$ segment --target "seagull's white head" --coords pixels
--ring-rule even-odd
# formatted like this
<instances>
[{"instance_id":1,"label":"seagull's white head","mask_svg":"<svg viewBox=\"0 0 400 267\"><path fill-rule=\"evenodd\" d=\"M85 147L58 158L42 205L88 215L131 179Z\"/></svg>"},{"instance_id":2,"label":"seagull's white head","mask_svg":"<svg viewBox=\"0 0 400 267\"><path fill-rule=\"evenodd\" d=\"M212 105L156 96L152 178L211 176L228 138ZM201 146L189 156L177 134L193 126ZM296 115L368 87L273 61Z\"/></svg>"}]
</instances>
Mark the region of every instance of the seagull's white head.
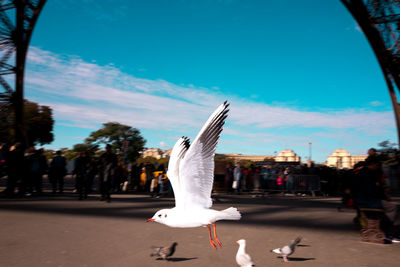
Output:
<instances>
[{"instance_id":1,"label":"seagull's white head","mask_svg":"<svg viewBox=\"0 0 400 267\"><path fill-rule=\"evenodd\" d=\"M164 209L157 211L153 217L147 220L147 222L153 221L156 222L163 224L167 224L168 221L171 216L171 209Z\"/></svg>"},{"instance_id":2,"label":"seagull's white head","mask_svg":"<svg viewBox=\"0 0 400 267\"><path fill-rule=\"evenodd\" d=\"M244 239L239 239L241 240L238 240L235 242L241 246L244 245L246 245L246 240Z\"/></svg>"}]
</instances>

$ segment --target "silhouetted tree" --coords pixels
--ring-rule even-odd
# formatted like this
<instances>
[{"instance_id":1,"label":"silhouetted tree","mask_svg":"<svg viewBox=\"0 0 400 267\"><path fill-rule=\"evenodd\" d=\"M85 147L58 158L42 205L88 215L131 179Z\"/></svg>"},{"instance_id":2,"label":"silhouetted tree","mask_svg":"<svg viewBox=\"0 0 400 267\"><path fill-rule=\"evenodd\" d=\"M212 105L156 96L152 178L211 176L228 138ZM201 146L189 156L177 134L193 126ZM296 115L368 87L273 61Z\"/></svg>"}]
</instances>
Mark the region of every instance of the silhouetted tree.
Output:
<instances>
[{"instance_id":1,"label":"silhouetted tree","mask_svg":"<svg viewBox=\"0 0 400 267\"><path fill-rule=\"evenodd\" d=\"M158 162L157 158L149 156L148 156L144 158L139 158L135 161L139 164L147 164L145 163L157 164Z\"/></svg>"},{"instance_id":2,"label":"silhouetted tree","mask_svg":"<svg viewBox=\"0 0 400 267\"><path fill-rule=\"evenodd\" d=\"M72 149L72 151L76 152L76 154L80 154L78 153L87 151L92 157L94 155L99 148L99 145L95 144L83 143L79 144L75 144Z\"/></svg>"},{"instance_id":3,"label":"silhouetted tree","mask_svg":"<svg viewBox=\"0 0 400 267\"><path fill-rule=\"evenodd\" d=\"M51 143L54 139L53 132L52 134L54 122L52 115L52 111L50 107L46 106L42 106L37 103L26 100L24 102L24 117L25 123L26 141L28 146L33 146L38 144L42 145ZM7 143L11 144L15 142L15 127L14 129L15 114L11 106L4 102L0 102L1 109L3 114L6 114L5 117L0 120L0 139Z\"/></svg>"},{"instance_id":4,"label":"silhouetted tree","mask_svg":"<svg viewBox=\"0 0 400 267\"><path fill-rule=\"evenodd\" d=\"M93 145L110 144L116 152L123 156L124 152L126 152L126 159L133 162L140 156L140 152L143 151L146 141L141 135L140 131L136 128L121 124L117 122L107 122L109 123L104 123L102 128L96 131L91 133L89 137L85 139L85 144Z\"/></svg>"}]
</instances>

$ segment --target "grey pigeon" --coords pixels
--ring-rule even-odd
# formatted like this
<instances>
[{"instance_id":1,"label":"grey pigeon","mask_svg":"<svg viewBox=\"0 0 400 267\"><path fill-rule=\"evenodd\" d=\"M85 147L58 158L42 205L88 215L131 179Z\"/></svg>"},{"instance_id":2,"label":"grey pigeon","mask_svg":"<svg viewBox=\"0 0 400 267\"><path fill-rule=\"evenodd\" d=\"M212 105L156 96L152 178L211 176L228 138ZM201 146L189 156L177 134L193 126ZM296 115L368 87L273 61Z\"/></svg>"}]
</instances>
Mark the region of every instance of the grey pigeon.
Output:
<instances>
[{"instance_id":1,"label":"grey pigeon","mask_svg":"<svg viewBox=\"0 0 400 267\"><path fill-rule=\"evenodd\" d=\"M246 246L246 240L242 239L239 240L235 242L239 244L239 248L236 255L236 261L239 266L244 267L250 267L255 266L249 254L247 254L245 250Z\"/></svg>"},{"instance_id":2,"label":"grey pigeon","mask_svg":"<svg viewBox=\"0 0 400 267\"><path fill-rule=\"evenodd\" d=\"M156 251L149 256L158 256L156 257L161 258L164 260L169 259L167 258L171 256L174 254L176 247L178 244L177 242L173 242L171 246L167 247L153 247L155 250Z\"/></svg>"},{"instance_id":3,"label":"grey pigeon","mask_svg":"<svg viewBox=\"0 0 400 267\"><path fill-rule=\"evenodd\" d=\"M290 244L285 246L281 248L277 248L270 251L279 254L282 256L285 262L288 262L288 256L294 253L296 245L301 242L301 237L297 237L296 239L291 241Z\"/></svg>"}]
</instances>

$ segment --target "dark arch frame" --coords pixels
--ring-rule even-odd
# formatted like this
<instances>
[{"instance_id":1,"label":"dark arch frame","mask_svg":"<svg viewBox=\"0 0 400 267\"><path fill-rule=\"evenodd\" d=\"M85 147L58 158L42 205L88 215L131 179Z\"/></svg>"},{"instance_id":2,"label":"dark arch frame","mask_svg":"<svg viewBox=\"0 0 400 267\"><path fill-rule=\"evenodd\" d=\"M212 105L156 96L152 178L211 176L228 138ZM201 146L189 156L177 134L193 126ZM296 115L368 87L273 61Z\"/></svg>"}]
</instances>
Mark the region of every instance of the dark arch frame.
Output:
<instances>
[{"instance_id":1,"label":"dark arch frame","mask_svg":"<svg viewBox=\"0 0 400 267\"><path fill-rule=\"evenodd\" d=\"M360 26L368 40L376 56L383 73L389 92L395 116L398 138L398 145L400 148L400 106L396 94L396 89L399 94L400 86L400 2L393 0L341 0Z\"/></svg>"},{"instance_id":2,"label":"dark arch frame","mask_svg":"<svg viewBox=\"0 0 400 267\"><path fill-rule=\"evenodd\" d=\"M30 41L34 27L41 12L47 0L8 0L2 2L0 6L0 51L2 52L0 60L0 83L6 92L0 94L0 100L6 103L7 108L12 107L15 113L15 138L17 142L20 142L26 146L28 145L24 122L24 77L26 58ZM14 90L2 76L11 74L15 74L15 85ZM8 64L9 58L15 53L15 65ZM13 20L9 18L7 12L11 13L15 12L15 26ZM0 110L1 113L5 110Z\"/></svg>"}]
</instances>

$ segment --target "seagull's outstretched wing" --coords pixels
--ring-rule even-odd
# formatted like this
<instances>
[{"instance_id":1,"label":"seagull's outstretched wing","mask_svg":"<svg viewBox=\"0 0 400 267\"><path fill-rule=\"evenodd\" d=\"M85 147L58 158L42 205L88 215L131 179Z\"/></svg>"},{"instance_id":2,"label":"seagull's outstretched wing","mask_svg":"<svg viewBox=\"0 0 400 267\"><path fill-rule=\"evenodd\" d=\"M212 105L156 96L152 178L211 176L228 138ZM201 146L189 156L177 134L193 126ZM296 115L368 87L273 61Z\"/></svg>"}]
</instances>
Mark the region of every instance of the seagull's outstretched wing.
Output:
<instances>
[{"instance_id":1,"label":"seagull's outstretched wing","mask_svg":"<svg viewBox=\"0 0 400 267\"><path fill-rule=\"evenodd\" d=\"M190 140L186 137L181 137L176 143L173 148L170 156L167 174L167 176L171 183L173 190L175 198L175 204L177 208L179 205L183 205L184 201L182 199L182 188L179 173L179 164L181 160L184 156L190 145Z\"/></svg>"},{"instance_id":2,"label":"seagull's outstretched wing","mask_svg":"<svg viewBox=\"0 0 400 267\"><path fill-rule=\"evenodd\" d=\"M182 204L185 208L195 206L208 208L212 206L211 193L213 185L214 171L214 157L217 143L227 116L228 108L229 104L226 102L219 106L209 118L179 163L179 172L181 191L184 196L185 202Z\"/></svg>"}]
</instances>

